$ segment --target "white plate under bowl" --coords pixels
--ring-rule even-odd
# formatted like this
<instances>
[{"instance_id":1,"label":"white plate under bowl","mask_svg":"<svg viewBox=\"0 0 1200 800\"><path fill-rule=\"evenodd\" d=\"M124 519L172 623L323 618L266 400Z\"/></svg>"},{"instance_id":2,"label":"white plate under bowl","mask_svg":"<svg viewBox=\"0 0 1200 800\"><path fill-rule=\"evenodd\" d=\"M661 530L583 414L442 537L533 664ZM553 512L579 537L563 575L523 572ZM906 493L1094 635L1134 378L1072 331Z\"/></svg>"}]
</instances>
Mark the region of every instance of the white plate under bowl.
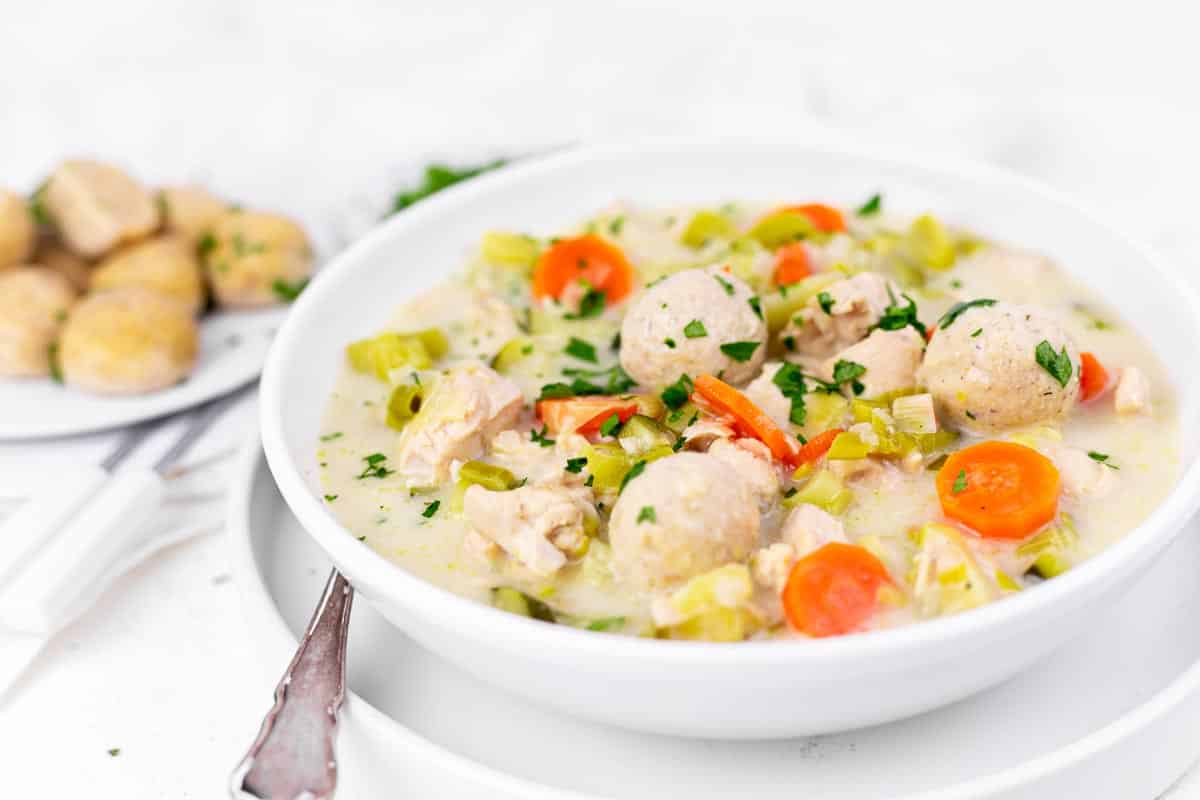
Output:
<instances>
[{"instance_id":1,"label":"white plate under bowl","mask_svg":"<svg viewBox=\"0 0 1200 800\"><path fill-rule=\"evenodd\" d=\"M282 321L286 307L260 310L228 311L207 315L200 324L200 352L196 369L186 381L163 390L142 395L114 397L96 395L72 389L46 379L0 380L0 440L17 440L81 434L125 426L184 410L226 393L256 378L262 368L272 337Z\"/></svg>"},{"instance_id":2,"label":"white plate under bowl","mask_svg":"<svg viewBox=\"0 0 1200 800\"><path fill-rule=\"evenodd\" d=\"M339 741L340 798L397 797L514 798L786 798L996 800L1077 798L1127 800L1158 797L1200 753L1200 525L1194 522L1114 609L1091 620L1090 631L1009 682L951 706L904 721L838 735L765 742L702 741L636 733L590 723L545 710L481 682L415 644L365 602L355 604L349 639L349 689ZM259 666L274 678L283 673L332 565L282 501L255 439L243 454L232 491L227 521L233 566L253 640L259 645Z\"/></svg>"}]
</instances>

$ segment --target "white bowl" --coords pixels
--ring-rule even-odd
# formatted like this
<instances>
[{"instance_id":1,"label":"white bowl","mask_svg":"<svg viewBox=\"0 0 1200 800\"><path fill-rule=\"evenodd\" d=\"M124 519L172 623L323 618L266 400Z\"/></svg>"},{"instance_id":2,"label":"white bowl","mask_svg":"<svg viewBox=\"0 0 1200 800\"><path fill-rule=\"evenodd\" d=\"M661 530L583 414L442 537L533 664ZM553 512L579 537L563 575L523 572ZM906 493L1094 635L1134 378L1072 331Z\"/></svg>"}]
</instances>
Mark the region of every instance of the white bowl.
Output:
<instances>
[{"instance_id":1,"label":"white bowl","mask_svg":"<svg viewBox=\"0 0 1200 800\"><path fill-rule=\"evenodd\" d=\"M905 159L833 146L660 141L644 144L580 149L512 167L453 188L390 220L330 264L294 305L272 348L262 380L261 419L267 460L285 499L307 530L364 597L418 642L479 677L540 703L604 723L673 735L734 739L771 738L839 731L898 719L952 702L1010 677L1083 629L1089 619L1119 599L1178 532L1200 503L1200 467L1196 462L1200 388L1194 370L1175 370L1181 424L1182 473L1177 487L1149 518L1110 548L1061 577L980 609L903 628L823 640L726 644L661 641L608 636L527 620L459 597L409 574L357 542L322 504L315 454L320 422L348 343L381 327L399 303L448 276L489 228L551 233L620 198L646 205L715 204L730 200L820 200L849 206L880 189L892 209L929 210L981 233L1048 253L1114 303L1168 364L1191 364L1200 334L1200 302L1180 277L1117 233L1118 225L1092 219L1062 197L1024 179L980 165Z\"/></svg>"}]
</instances>

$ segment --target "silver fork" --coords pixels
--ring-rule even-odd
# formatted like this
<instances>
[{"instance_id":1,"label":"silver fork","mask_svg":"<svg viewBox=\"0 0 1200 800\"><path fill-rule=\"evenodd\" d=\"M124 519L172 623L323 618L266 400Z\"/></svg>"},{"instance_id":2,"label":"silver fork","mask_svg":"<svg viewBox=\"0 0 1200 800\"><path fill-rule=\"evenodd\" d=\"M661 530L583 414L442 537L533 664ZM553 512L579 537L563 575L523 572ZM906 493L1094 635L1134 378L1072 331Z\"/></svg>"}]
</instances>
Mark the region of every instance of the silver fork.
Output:
<instances>
[{"instance_id":1,"label":"silver fork","mask_svg":"<svg viewBox=\"0 0 1200 800\"><path fill-rule=\"evenodd\" d=\"M275 703L265 716L256 739L231 776L231 796L237 800L326 800L333 796L337 781L337 766L334 748L338 714L344 695L347 634L354 590L335 568L329 576L320 601L292 660L275 690Z\"/></svg>"}]
</instances>

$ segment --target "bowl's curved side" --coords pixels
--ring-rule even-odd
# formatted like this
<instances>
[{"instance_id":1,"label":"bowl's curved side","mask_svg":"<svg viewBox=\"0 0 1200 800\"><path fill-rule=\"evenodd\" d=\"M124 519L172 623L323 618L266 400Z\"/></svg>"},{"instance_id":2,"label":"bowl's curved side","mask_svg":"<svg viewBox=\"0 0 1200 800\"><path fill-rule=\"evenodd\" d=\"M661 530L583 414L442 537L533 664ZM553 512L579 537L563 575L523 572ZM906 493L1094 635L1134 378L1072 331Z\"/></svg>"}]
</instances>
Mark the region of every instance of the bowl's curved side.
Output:
<instances>
[{"instance_id":1,"label":"bowl's curved side","mask_svg":"<svg viewBox=\"0 0 1200 800\"><path fill-rule=\"evenodd\" d=\"M302 296L277 337L262 380L262 428L268 462L285 498L303 524L362 593L425 645L490 681L567 710L618 725L687 735L759 737L842 729L892 719L948 702L1009 677L1079 630L1091 612L1113 601L1167 544L1200 503L1200 470L1195 466L1196 429L1190 424L1181 441L1187 468L1176 490L1145 523L1097 557L1038 589L968 613L901 629L833 640L722 645L628 640L541 625L462 599L412 576L353 540L321 504L313 451L323 407L291 399L327 397L341 360L341 346L386 320L395 303L454 268L481 229L500 228L535 230L567 224L615 197L636 195L647 203L700 202L738 196L769 200L794 194L794 186L815 186L814 194L847 205L881 184L902 208L936 208L992 236L1046 251L1065 264L1089 264L1088 281L1108 298L1122 298L1122 306L1165 359L1183 358L1200 335L1200 307L1193 290L1143 252L1053 193L1015 176L974 165L912 162L839 148L775 145L756 148L706 143L664 143L651 146L609 146L559 155L454 188L382 226L328 267ZM728 698L716 732L694 709L715 696ZM1195 378L1177 387L1186 421L1200 405ZM857 699L854 709L839 708L851 683ZM1131 265L1138 265L1139 281L1129 284ZM419 258L427 270L406 269Z\"/></svg>"}]
</instances>

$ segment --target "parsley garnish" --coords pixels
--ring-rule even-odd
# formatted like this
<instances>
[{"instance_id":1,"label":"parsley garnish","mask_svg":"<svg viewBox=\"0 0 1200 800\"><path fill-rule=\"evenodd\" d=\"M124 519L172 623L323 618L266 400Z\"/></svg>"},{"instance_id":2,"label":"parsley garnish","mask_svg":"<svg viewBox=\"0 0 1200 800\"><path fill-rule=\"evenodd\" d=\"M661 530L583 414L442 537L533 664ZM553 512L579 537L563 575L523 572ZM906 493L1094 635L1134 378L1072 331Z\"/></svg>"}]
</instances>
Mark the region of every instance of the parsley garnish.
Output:
<instances>
[{"instance_id":1,"label":"parsley garnish","mask_svg":"<svg viewBox=\"0 0 1200 800\"><path fill-rule=\"evenodd\" d=\"M338 498L338 494L324 494L323 497L326 502L333 502Z\"/></svg>"},{"instance_id":2,"label":"parsley garnish","mask_svg":"<svg viewBox=\"0 0 1200 800\"><path fill-rule=\"evenodd\" d=\"M790 352L794 352L796 345L796 341L794 336L789 335L782 338L782 342L785 348Z\"/></svg>"},{"instance_id":3,"label":"parsley garnish","mask_svg":"<svg viewBox=\"0 0 1200 800\"><path fill-rule=\"evenodd\" d=\"M587 457L580 457L568 459L565 468L568 473L579 474L587 463Z\"/></svg>"},{"instance_id":4,"label":"parsley garnish","mask_svg":"<svg viewBox=\"0 0 1200 800\"><path fill-rule=\"evenodd\" d=\"M119 756L121 752L121 748L117 747L118 748L111 748L106 751L110 757L115 757Z\"/></svg>"},{"instance_id":5,"label":"parsley garnish","mask_svg":"<svg viewBox=\"0 0 1200 800\"><path fill-rule=\"evenodd\" d=\"M52 341L48 346L48 359L50 376L53 381L60 384L64 383L64 379L59 354L60 346L58 341Z\"/></svg>"},{"instance_id":6,"label":"parsley garnish","mask_svg":"<svg viewBox=\"0 0 1200 800\"><path fill-rule=\"evenodd\" d=\"M310 279L306 278L291 283L281 278L277 278L272 284L272 290L276 296L285 302L293 302L308 285Z\"/></svg>"},{"instance_id":7,"label":"parsley garnish","mask_svg":"<svg viewBox=\"0 0 1200 800\"><path fill-rule=\"evenodd\" d=\"M621 426L621 420L619 414L614 412L600 424L599 431L602 436L612 436L616 434Z\"/></svg>"},{"instance_id":8,"label":"parsley garnish","mask_svg":"<svg viewBox=\"0 0 1200 800\"><path fill-rule=\"evenodd\" d=\"M657 523L655 507L651 506L643 506L640 510L636 522L639 524L646 522Z\"/></svg>"},{"instance_id":9,"label":"parsley garnish","mask_svg":"<svg viewBox=\"0 0 1200 800\"><path fill-rule=\"evenodd\" d=\"M759 296L753 296L748 299L748 303L760 320L765 318L764 317Z\"/></svg>"},{"instance_id":10,"label":"parsley garnish","mask_svg":"<svg viewBox=\"0 0 1200 800\"><path fill-rule=\"evenodd\" d=\"M547 384L542 387L538 400L564 398L572 397L575 394L570 385L560 382Z\"/></svg>"},{"instance_id":11,"label":"parsley garnish","mask_svg":"<svg viewBox=\"0 0 1200 800\"><path fill-rule=\"evenodd\" d=\"M670 349L676 349L676 343L673 338L666 338L663 343Z\"/></svg>"},{"instance_id":12,"label":"parsley garnish","mask_svg":"<svg viewBox=\"0 0 1200 800\"><path fill-rule=\"evenodd\" d=\"M582 298L577 312L564 314L564 318L570 320L577 320L597 317L604 311L606 303L606 292L589 286Z\"/></svg>"},{"instance_id":13,"label":"parsley garnish","mask_svg":"<svg viewBox=\"0 0 1200 800\"><path fill-rule=\"evenodd\" d=\"M547 437L547 428L544 424L540 431L530 429L531 441L536 443L543 447L549 447L555 445L555 440Z\"/></svg>"},{"instance_id":14,"label":"parsley garnish","mask_svg":"<svg viewBox=\"0 0 1200 800\"><path fill-rule=\"evenodd\" d=\"M622 629L626 622L626 618L621 615L616 617L604 618L592 621L585 626L586 630L597 632L605 632Z\"/></svg>"},{"instance_id":15,"label":"parsley garnish","mask_svg":"<svg viewBox=\"0 0 1200 800\"><path fill-rule=\"evenodd\" d=\"M197 256L203 261L217 246L217 242L214 235L210 232L205 232L198 241L196 247Z\"/></svg>"},{"instance_id":16,"label":"parsley garnish","mask_svg":"<svg viewBox=\"0 0 1200 800\"><path fill-rule=\"evenodd\" d=\"M433 517L440 507L440 500L433 500L425 505L425 507L421 514L421 516L428 519Z\"/></svg>"},{"instance_id":17,"label":"parsley garnish","mask_svg":"<svg viewBox=\"0 0 1200 800\"><path fill-rule=\"evenodd\" d=\"M806 406L804 396L807 390L801 369L796 365L786 361L773 376L772 381L780 390L783 395L790 400L791 404L789 419L793 424L804 425L806 420Z\"/></svg>"},{"instance_id":18,"label":"parsley garnish","mask_svg":"<svg viewBox=\"0 0 1200 800\"><path fill-rule=\"evenodd\" d=\"M727 295L732 296L735 292L733 285L718 275L713 275L714 279L720 284L725 291Z\"/></svg>"},{"instance_id":19,"label":"parsley garnish","mask_svg":"<svg viewBox=\"0 0 1200 800\"><path fill-rule=\"evenodd\" d=\"M967 408L964 412L965 416L972 420L977 420L976 415Z\"/></svg>"},{"instance_id":20,"label":"parsley garnish","mask_svg":"<svg viewBox=\"0 0 1200 800\"><path fill-rule=\"evenodd\" d=\"M320 442L327 442L335 440L342 437L344 433L339 431L320 436Z\"/></svg>"},{"instance_id":21,"label":"parsley garnish","mask_svg":"<svg viewBox=\"0 0 1200 800\"><path fill-rule=\"evenodd\" d=\"M943 330L947 328L963 313L969 309L975 307L985 307L994 305L997 301L993 299L983 298L973 300L960 302L953 305L938 321L938 327Z\"/></svg>"},{"instance_id":22,"label":"parsley garnish","mask_svg":"<svg viewBox=\"0 0 1200 800\"><path fill-rule=\"evenodd\" d=\"M856 214L861 217L870 216L876 214L881 210L882 200L882 194L876 193L869 198L864 204L857 209Z\"/></svg>"},{"instance_id":23,"label":"parsley garnish","mask_svg":"<svg viewBox=\"0 0 1200 800\"><path fill-rule=\"evenodd\" d=\"M610 221L608 228L611 235L616 236L620 235L626 218L622 215L619 215Z\"/></svg>"},{"instance_id":24,"label":"parsley garnish","mask_svg":"<svg viewBox=\"0 0 1200 800\"><path fill-rule=\"evenodd\" d=\"M375 453L362 458L366 465L363 470L357 477L357 479L374 478L383 478L393 473L393 471L387 468L384 463L388 457L381 453Z\"/></svg>"},{"instance_id":25,"label":"parsley garnish","mask_svg":"<svg viewBox=\"0 0 1200 800\"><path fill-rule=\"evenodd\" d=\"M694 388L693 382L687 374L683 374L676 382L666 387L661 394L661 399L669 409L676 410L686 404Z\"/></svg>"},{"instance_id":26,"label":"parsley garnish","mask_svg":"<svg viewBox=\"0 0 1200 800\"><path fill-rule=\"evenodd\" d=\"M590 342L571 336L565 348L564 352L580 360L592 363L597 363L596 349Z\"/></svg>"},{"instance_id":27,"label":"parsley garnish","mask_svg":"<svg viewBox=\"0 0 1200 800\"><path fill-rule=\"evenodd\" d=\"M442 190L462 181L475 177L487 171L502 167L506 162L503 158L478 166L457 168L441 164L433 164L426 167L422 183L413 188L399 192L394 198L391 213L396 213Z\"/></svg>"},{"instance_id":28,"label":"parsley garnish","mask_svg":"<svg viewBox=\"0 0 1200 800\"><path fill-rule=\"evenodd\" d=\"M1117 470L1119 467L1109 462L1110 455L1094 451L1088 451L1087 455L1091 459L1111 469Z\"/></svg>"},{"instance_id":29,"label":"parsley garnish","mask_svg":"<svg viewBox=\"0 0 1200 800\"><path fill-rule=\"evenodd\" d=\"M618 490L618 495L622 493L627 484L642 474L646 466L645 460L640 460L633 465L623 478Z\"/></svg>"},{"instance_id":30,"label":"parsley garnish","mask_svg":"<svg viewBox=\"0 0 1200 800\"><path fill-rule=\"evenodd\" d=\"M820 291L817 296L818 303L820 307L826 315L831 315L831 310L835 302L831 295L826 291Z\"/></svg>"},{"instance_id":31,"label":"parsley garnish","mask_svg":"<svg viewBox=\"0 0 1200 800\"><path fill-rule=\"evenodd\" d=\"M926 327L918 318L918 313L915 301L907 294L901 294L902 298L907 301L907 305L900 305L892 295L891 299L892 303L884 311L879 321L874 327L887 331L893 331L900 330L907 326L913 327L923 338L926 334ZM889 295L891 295L891 290L889 286Z\"/></svg>"},{"instance_id":32,"label":"parsley garnish","mask_svg":"<svg viewBox=\"0 0 1200 800\"><path fill-rule=\"evenodd\" d=\"M866 367L856 362L845 360L838 360L835 364L833 372L833 383L839 385L849 382L855 395L862 394L864 386L858 379L867 372Z\"/></svg>"},{"instance_id":33,"label":"parsley garnish","mask_svg":"<svg viewBox=\"0 0 1200 800\"><path fill-rule=\"evenodd\" d=\"M970 337L973 338L980 336L983 330L982 328L978 328L970 334Z\"/></svg>"},{"instance_id":34,"label":"parsley garnish","mask_svg":"<svg viewBox=\"0 0 1200 800\"><path fill-rule=\"evenodd\" d=\"M593 486L594 480L594 475L589 474L585 481L584 486L589 487Z\"/></svg>"},{"instance_id":35,"label":"parsley garnish","mask_svg":"<svg viewBox=\"0 0 1200 800\"><path fill-rule=\"evenodd\" d=\"M564 398L576 396L607 394L624 394L637 385L618 364L609 368L601 370L589 370L570 368L564 369L563 373L572 379L571 383L557 382L543 385L538 400ZM588 379L603 379L603 385L599 384Z\"/></svg>"},{"instance_id":36,"label":"parsley garnish","mask_svg":"<svg viewBox=\"0 0 1200 800\"><path fill-rule=\"evenodd\" d=\"M1038 364L1064 388L1072 377L1073 367L1064 344L1062 351L1057 354L1048 340L1042 340L1035 349L1035 357Z\"/></svg>"},{"instance_id":37,"label":"parsley garnish","mask_svg":"<svg viewBox=\"0 0 1200 800\"><path fill-rule=\"evenodd\" d=\"M952 487L952 493L956 495L964 491L967 487L967 477L964 469L961 469L956 477Z\"/></svg>"},{"instance_id":38,"label":"parsley garnish","mask_svg":"<svg viewBox=\"0 0 1200 800\"><path fill-rule=\"evenodd\" d=\"M694 319L686 325L683 330L685 336L690 339L701 338L707 336L707 331L703 323L698 319Z\"/></svg>"},{"instance_id":39,"label":"parsley garnish","mask_svg":"<svg viewBox=\"0 0 1200 800\"><path fill-rule=\"evenodd\" d=\"M750 360L760 343L752 341L742 341L720 344L720 351L737 362L745 362Z\"/></svg>"}]
</instances>

